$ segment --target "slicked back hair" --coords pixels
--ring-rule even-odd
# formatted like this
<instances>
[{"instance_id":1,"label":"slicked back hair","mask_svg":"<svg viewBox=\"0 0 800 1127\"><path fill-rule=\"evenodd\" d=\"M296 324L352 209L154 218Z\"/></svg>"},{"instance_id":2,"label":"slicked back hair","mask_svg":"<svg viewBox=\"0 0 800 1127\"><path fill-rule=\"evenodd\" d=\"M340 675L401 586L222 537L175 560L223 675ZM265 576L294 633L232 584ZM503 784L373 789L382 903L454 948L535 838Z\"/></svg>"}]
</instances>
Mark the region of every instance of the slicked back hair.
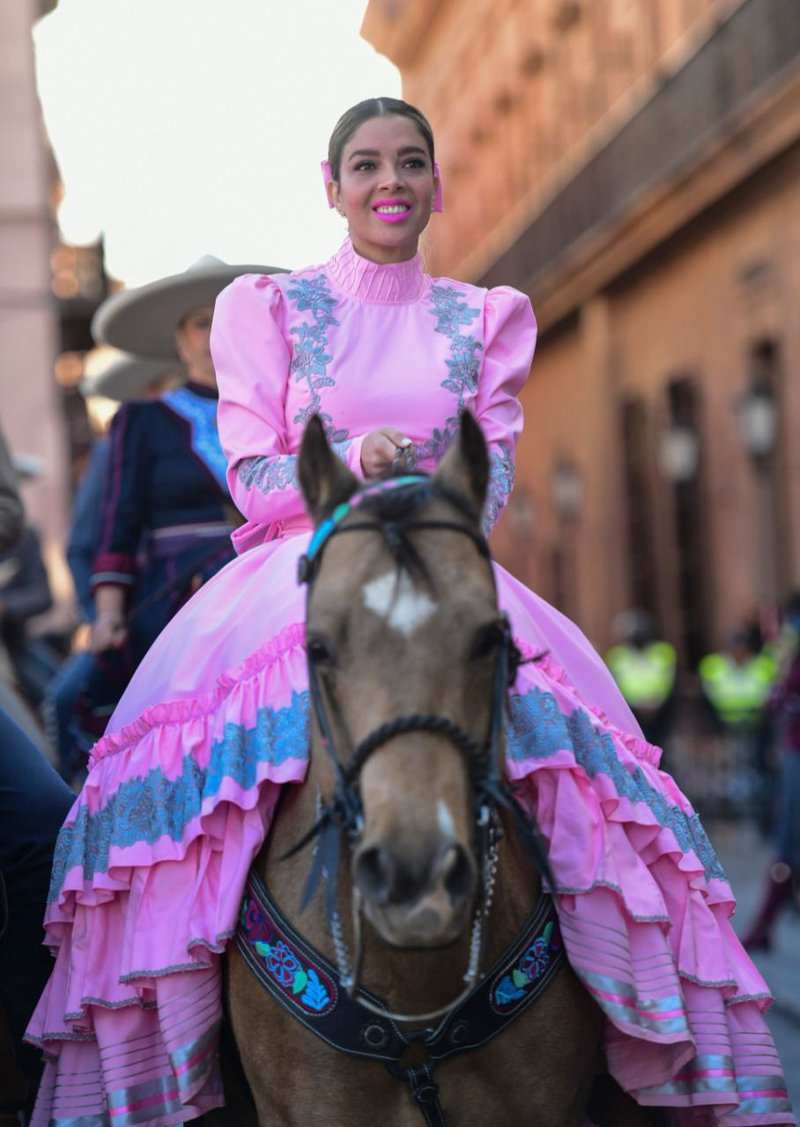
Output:
<instances>
[{"instance_id":1,"label":"slicked back hair","mask_svg":"<svg viewBox=\"0 0 800 1127\"><path fill-rule=\"evenodd\" d=\"M379 97L365 100L348 109L339 119L330 137L328 151L328 157L334 181L339 182L341 169L341 162L344 146L363 123L374 118L393 115L406 117L416 125L422 135L432 163L434 162L434 141L432 128L423 113L415 107L399 99L388 97Z\"/></svg>"}]
</instances>

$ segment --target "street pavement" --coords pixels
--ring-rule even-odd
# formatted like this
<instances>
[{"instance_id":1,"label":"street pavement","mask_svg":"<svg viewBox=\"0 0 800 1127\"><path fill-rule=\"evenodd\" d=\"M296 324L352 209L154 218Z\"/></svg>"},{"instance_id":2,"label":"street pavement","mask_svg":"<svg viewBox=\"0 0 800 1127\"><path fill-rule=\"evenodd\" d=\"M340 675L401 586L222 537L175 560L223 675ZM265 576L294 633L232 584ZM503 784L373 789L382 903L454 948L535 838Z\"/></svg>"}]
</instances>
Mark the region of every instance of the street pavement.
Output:
<instances>
[{"instance_id":1,"label":"street pavement","mask_svg":"<svg viewBox=\"0 0 800 1127\"><path fill-rule=\"evenodd\" d=\"M767 1017L780 1055L795 1114L800 1116L800 913L790 908L784 910L775 925L772 949L768 952L753 952L752 958L773 992L775 1003ZM771 846L750 822L707 822L705 824L737 898L737 910L733 918L734 929L740 936L744 934L753 918L760 902L767 872L773 857Z\"/></svg>"}]
</instances>

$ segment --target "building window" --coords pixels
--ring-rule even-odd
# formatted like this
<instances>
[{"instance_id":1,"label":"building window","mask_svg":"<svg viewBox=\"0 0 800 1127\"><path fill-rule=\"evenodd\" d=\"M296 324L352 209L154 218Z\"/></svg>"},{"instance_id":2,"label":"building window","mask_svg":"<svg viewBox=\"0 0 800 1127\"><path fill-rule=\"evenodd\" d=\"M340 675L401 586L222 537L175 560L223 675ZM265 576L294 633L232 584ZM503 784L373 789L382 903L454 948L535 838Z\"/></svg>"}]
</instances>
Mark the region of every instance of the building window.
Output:
<instances>
[{"instance_id":1,"label":"building window","mask_svg":"<svg viewBox=\"0 0 800 1127\"><path fill-rule=\"evenodd\" d=\"M746 387L737 404L739 430L743 448L752 466L755 489L755 510L752 523L755 530L756 557L753 584L763 627L774 630L778 607L787 591L791 574L790 546L782 517L786 509L783 488L785 477L785 452L781 426L782 384L779 346L774 340L762 339L749 348Z\"/></svg>"},{"instance_id":2,"label":"building window","mask_svg":"<svg viewBox=\"0 0 800 1127\"><path fill-rule=\"evenodd\" d=\"M690 667L694 668L702 656L709 651L709 617L706 539L702 490L702 427L700 395L695 377L687 376L671 380L667 387L668 433L694 439L694 453L692 458L674 459L672 470L679 468L686 472L673 473L669 482L673 491L673 500L676 568L676 590L683 654ZM684 441L687 451L690 445Z\"/></svg>"},{"instance_id":3,"label":"building window","mask_svg":"<svg viewBox=\"0 0 800 1127\"><path fill-rule=\"evenodd\" d=\"M621 417L626 513L630 606L647 612L657 621L657 575L655 559L653 522L654 516L650 484L651 458L646 404L640 399L629 399L622 404Z\"/></svg>"}]
</instances>

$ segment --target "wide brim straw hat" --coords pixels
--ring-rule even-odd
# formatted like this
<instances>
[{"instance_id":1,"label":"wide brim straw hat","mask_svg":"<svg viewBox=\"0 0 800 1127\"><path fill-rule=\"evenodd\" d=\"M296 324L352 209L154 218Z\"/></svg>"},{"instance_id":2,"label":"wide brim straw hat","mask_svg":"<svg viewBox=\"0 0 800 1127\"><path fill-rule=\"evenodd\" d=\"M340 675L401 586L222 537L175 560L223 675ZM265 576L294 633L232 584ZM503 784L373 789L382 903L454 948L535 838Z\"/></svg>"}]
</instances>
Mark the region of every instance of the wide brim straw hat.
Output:
<instances>
[{"instance_id":1,"label":"wide brim straw hat","mask_svg":"<svg viewBox=\"0 0 800 1127\"><path fill-rule=\"evenodd\" d=\"M84 363L84 374L79 385L81 393L85 396L99 396L120 402L124 402L144 398L155 382L174 374L176 385L187 379L186 367L175 357L146 358L103 347L88 354Z\"/></svg>"},{"instance_id":2,"label":"wide brim straw hat","mask_svg":"<svg viewBox=\"0 0 800 1127\"><path fill-rule=\"evenodd\" d=\"M145 285L113 294L97 309L92 322L92 333L96 342L110 345L134 354L155 358L177 356L174 335L181 321L194 310L214 304L219 293L236 278L244 274L274 274L288 272L281 267L247 264L231 265L207 254L180 274L159 279Z\"/></svg>"}]
</instances>

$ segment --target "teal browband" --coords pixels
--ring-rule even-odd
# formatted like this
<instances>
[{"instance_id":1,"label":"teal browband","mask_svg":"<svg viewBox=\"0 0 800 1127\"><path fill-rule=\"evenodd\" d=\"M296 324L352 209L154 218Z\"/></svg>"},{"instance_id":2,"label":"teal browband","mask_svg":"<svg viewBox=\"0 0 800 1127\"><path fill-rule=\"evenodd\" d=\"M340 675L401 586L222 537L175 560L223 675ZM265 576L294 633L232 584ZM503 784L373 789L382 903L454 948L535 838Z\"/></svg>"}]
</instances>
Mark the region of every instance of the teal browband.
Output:
<instances>
[{"instance_id":1,"label":"teal browband","mask_svg":"<svg viewBox=\"0 0 800 1127\"><path fill-rule=\"evenodd\" d=\"M338 505L329 516L315 530L305 555L306 566L310 565L321 550L331 535L348 513L358 508L362 501L380 494L418 485L431 479L425 474L412 474L387 479L368 484L358 490L349 500Z\"/></svg>"}]
</instances>

